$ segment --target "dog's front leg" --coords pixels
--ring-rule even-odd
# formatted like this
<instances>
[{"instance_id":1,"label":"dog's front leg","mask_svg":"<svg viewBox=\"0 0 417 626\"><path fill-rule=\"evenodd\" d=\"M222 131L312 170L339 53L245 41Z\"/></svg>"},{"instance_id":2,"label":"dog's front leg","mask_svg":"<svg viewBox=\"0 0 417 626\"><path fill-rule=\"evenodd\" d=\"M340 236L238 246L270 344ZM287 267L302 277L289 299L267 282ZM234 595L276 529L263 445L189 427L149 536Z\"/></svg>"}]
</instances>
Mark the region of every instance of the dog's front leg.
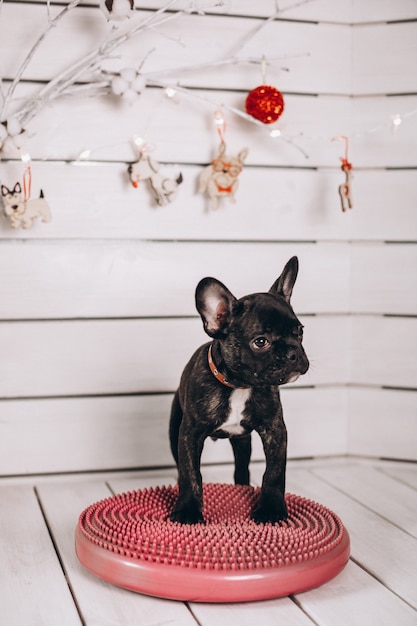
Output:
<instances>
[{"instance_id":1,"label":"dog's front leg","mask_svg":"<svg viewBox=\"0 0 417 626\"><path fill-rule=\"evenodd\" d=\"M203 505L203 495L202 478L200 470L200 461L204 443L205 435L199 432L196 432L186 426L186 420L183 420L179 431L178 452L178 480L179 494L175 505L170 517L171 521L176 521L185 524L194 524L200 522L204 522L202 511Z\"/></svg>"},{"instance_id":2,"label":"dog's front leg","mask_svg":"<svg viewBox=\"0 0 417 626\"><path fill-rule=\"evenodd\" d=\"M252 513L252 517L256 523L273 523L286 520L288 516L285 500L285 482L286 460L287 436L286 428L284 422L280 418L272 427L258 430L260 436L263 444L266 460L266 468L263 477L261 493L259 500Z\"/></svg>"}]
</instances>

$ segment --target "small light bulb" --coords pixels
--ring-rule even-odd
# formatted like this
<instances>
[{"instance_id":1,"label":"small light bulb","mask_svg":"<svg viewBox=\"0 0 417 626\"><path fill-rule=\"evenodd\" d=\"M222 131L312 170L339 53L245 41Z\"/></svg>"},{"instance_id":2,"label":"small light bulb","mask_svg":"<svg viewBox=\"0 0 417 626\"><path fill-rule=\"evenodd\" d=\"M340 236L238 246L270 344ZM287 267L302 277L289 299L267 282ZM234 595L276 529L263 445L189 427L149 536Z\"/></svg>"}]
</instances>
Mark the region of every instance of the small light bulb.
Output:
<instances>
[{"instance_id":1,"label":"small light bulb","mask_svg":"<svg viewBox=\"0 0 417 626\"><path fill-rule=\"evenodd\" d=\"M225 122L224 117L222 111L216 111L215 116L215 124L220 127L224 126Z\"/></svg>"},{"instance_id":2,"label":"small light bulb","mask_svg":"<svg viewBox=\"0 0 417 626\"><path fill-rule=\"evenodd\" d=\"M177 91L173 88L171 87L167 87L165 91L167 97L172 98L176 95Z\"/></svg>"},{"instance_id":3,"label":"small light bulb","mask_svg":"<svg viewBox=\"0 0 417 626\"><path fill-rule=\"evenodd\" d=\"M402 121L402 118L400 114L395 114L397 115L392 116L392 124L397 127L401 125Z\"/></svg>"},{"instance_id":4,"label":"small light bulb","mask_svg":"<svg viewBox=\"0 0 417 626\"><path fill-rule=\"evenodd\" d=\"M85 160L89 158L91 153L90 149L85 149L79 154L78 159L81 160Z\"/></svg>"},{"instance_id":5,"label":"small light bulb","mask_svg":"<svg viewBox=\"0 0 417 626\"><path fill-rule=\"evenodd\" d=\"M134 140L134 144L139 148L143 147L145 140L141 137L135 137Z\"/></svg>"},{"instance_id":6,"label":"small light bulb","mask_svg":"<svg viewBox=\"0 0 417 626\"><path fill-rule=\"evenodd\" d=\"M281 136L281 131L278 129L272 129L270 132L270 136L273 138L275 138Z\"/></svg>"},{"instance_id":7,"label":"small light bulb","mask_svg":"<svg viewBox=\"0 0 417 626\"><path fill-rule=\"evenodd\" d=\"M31 160L30 155L29 153L25 152L24 151L21 155L21 160L26 164L30 163Z\"/></svg>"}]
</instances>

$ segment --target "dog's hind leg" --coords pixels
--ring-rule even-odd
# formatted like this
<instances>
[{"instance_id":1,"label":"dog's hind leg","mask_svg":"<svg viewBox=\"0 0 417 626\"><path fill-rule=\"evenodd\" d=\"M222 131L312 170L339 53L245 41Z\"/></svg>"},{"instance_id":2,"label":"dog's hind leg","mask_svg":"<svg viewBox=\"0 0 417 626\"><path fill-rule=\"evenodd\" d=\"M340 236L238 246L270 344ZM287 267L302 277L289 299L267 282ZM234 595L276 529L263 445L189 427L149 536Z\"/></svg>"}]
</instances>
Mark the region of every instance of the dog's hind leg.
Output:
<instances>
[{"instance_id":1,"label":"dog's hind leg","mask_svg":"<svg viewBox=\"0 0 417 626\"><path fill-rule=\"evenodd\" d=\"M251 454L251 434L236 438L230 438L230 442L233 450L235 461L235 465L234 480L235 484L245 485L249 485L250 483L249 465Z\"/></svg>"},{"instance_id":2,"label":"dog's hind leg","mask_svg":"<svg viewBox=\"0 0 417 626\"><path fill-rule=\"evenodd\" d=\"M178 449L179 431L182 420L183 414L182 408L178 396L178 392L176 392L173 399L171 410L170 422L169 427L169 435L171 451L177 465L178 467Z\"/></svg>"}]
</instances>

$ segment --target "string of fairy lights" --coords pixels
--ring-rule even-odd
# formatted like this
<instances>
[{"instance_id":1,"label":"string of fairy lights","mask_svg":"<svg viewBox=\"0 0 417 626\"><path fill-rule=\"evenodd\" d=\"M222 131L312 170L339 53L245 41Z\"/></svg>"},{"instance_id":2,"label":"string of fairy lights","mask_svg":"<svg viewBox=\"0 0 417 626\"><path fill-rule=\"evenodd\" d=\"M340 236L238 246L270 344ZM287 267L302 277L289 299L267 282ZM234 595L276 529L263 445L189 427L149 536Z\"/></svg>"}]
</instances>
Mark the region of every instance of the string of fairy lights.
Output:
<instances>
[{"instance_id":1,"label":"string of fairy lights","mask_svg":"<svg viewBox=\"0 0 417 626\"><path fill-rule=\"evenodd\" d=\"M347 152L349 141L391 129L392 133L397 133L402 125L417 114L417 107L402 113L394 111L375 124L347 135L325 136L312 135L301 129L299 135L290 135L279 121L286 107L284 94L267 81L267 68L270 63L282 62L285 58L267 59L264 54L257 58L245 58L238 55L244 47L265 25L282 16L283 12L315 0L301 0L281 10L276 4L276 11L269 17L250 29L244 37L230 49L225 58L201 64L148 73L142 71L147 58L153 51L149 51L138 67L126 67L114 72L103 69L103 62L113 56L118 47L129 39L150 28L157 30L161 26L193 11L203 14L205 10L221 3L216 0L194 0L186 10L172 11L177 0L171 0L159 9L121 33L114 24L134 15L133 3L106 2L99 5L112 24L107 38L96 48L49 81L35 95L21 101L16 111L15 93L25 71L49 31L57 26L63 17L78 6L81 0L72 0L53 18L49 0L47 4L48 20L45 30L34 42L7 89L3 82L1 91L2 103L0 110L0 160L12 160L19 157L24 165L23 179L30 182L26 187L30 189L31 177L31 159L28 148L31 139L30 122L46 106L61 96L111 95L129 103L146 96L146 88L159 88L166 98L198 101L212 107L215 127L222 140L226 126L226 116L237 116L246 122L257 127L262 136L288 144L306 159L310 157L302 143L314 141L345 141L345 156L340 158L346 177L344 189L349 192L349 175L352 168ZM257 63L260 68L260 84L250 90L241 106L233 106L217 99L214 92L210 95L201 90L170 81L169 74L177 75L183 72L219 68L238 63ZM124 142L132 143L139 156L150 152L156 148L147 140L145 127L142 134L126 138ZM111 146L85 146L71 162L75 164L94 164L93 157L103 149ZM83 83L82 78L84 74L93 75L94 79ZM156 111L151 112L147 127L152 125ZM309 56L307 52L294 56Z\"/></svg>"}]
</instances>

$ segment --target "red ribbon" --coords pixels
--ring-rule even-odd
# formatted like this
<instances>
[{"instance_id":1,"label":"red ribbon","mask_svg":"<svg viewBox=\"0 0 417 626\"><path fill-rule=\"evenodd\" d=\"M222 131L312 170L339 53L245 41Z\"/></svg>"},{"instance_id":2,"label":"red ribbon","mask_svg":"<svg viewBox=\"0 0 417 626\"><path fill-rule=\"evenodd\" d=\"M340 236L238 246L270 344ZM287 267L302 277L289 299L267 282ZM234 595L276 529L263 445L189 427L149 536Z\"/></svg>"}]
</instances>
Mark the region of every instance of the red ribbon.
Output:
<instances>
[{"instance_id":1,"label":"red ribbon","mask_svg":"<svg viewBox=\"0 0 417 626\"><path fill-rule=\"evenodd\" d=\"M31 193L32 175L30 165L29 167L28 165L23 174L23 182L24 202L26 202L30 199Z\"/></svg>"}]
</instances>

